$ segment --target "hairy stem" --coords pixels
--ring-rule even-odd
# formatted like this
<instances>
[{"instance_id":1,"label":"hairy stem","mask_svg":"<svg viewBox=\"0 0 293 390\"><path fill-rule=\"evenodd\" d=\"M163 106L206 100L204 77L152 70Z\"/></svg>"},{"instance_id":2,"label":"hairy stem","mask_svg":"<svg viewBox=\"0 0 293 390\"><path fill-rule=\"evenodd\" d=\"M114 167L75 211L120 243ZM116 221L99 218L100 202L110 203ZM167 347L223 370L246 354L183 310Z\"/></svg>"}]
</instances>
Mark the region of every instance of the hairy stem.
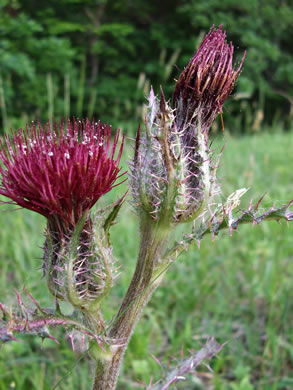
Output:
<instances>
[{"instance_id":1,"label":"hairy stem","mask_svg":"<svg viewBox=\"0 0 293 390\"><path fill-rule=\"evenodd\" d=\"M115 390L120 368L127 347L136 324L143 309L160 283L164 273L159 277L154 279L155 272L170 231L170 227L162 227L162 225L154 224L149 220L142 224L141 239L141 243L136 268L127 292L124 298L109 334L113 342L107 355L102 354L97 362L97 370L93 390Z\"/></svg>"}]
</instances>

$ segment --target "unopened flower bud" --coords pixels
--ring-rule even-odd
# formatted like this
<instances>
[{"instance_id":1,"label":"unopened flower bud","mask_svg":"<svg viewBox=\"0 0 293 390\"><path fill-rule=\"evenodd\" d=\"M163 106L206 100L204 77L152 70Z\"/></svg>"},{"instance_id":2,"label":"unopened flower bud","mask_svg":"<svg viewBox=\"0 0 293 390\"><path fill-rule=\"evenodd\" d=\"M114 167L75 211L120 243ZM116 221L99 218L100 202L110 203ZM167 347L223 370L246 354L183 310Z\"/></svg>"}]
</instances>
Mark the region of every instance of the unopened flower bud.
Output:
<instances>
[{"instance_id":1,"label":"unopened flower bud","mask_svg":"<svg viewBox=\"0 0 293 390\"><path fill-rule=\"evenodd\" d=\"M212 198L218 190L215 174L217 166L213 161L209 146L209 129L216 116L221 110L225 100L231 92L238 76L244 59L236 70L232 67L233 46L226 43L225 35L220 26L218 30L211 29L196 53L180 76L175 88L172 107L166 102L162 89L160 101L154 94L152 89L149 97L148 112L145 123L145 131L141 136L139 128L136 140L135 155L131 165L131 187L135 205L139 211L148 215L154 220L167 223L185 222L193 220L206 208Z\"/></svg>"},{"instance_id":2,"label":"unopened flower bud","mask_svg":"<svg viewBox=\"0 0 293 390\"><path fill-rule=\"evenodd\" d=\"M193 138L194 128L188 128L189 124L196 126L197 130L203 132L208 132L218 113L222 111L223 104L232 91L236 81L239 76L245 56L245 52L240 63L236 69L233 65L233 55L234 49L233 45L226 42L226 32L222 32L222 25L216 30L213 26L210 31L206 36L195 54L184 69L179 78L176 84L173 96L173 106L176 111L176 126L180 129L185 129L187 141L192 142Z\"/></svg>"}]
</instances>

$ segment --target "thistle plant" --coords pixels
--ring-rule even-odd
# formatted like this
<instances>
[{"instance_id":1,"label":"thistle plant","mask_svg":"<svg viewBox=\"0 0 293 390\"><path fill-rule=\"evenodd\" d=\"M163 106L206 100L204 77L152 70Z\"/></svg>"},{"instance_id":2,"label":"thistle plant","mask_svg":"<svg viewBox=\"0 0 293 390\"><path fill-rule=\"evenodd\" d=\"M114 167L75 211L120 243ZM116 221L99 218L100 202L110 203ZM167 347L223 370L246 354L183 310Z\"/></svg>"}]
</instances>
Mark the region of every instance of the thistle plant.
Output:
<instances>
[{"instance_id":1,"label":"thistle plant","mask_svg":"<svg viewBox=\"0 0 293 390\"><path fill-rule=\"evenodd\" d=\"M130 198L140 223L140 246L134 274L116 315L109 324L105 323L100 304L109 295L116 272L110 239L110 229L124 202L125 196L103 210L90 211L100 198L126 178L119 166L125 137L118 148L119 132L115 133L111 144L111 126L84 120L44 126L34 124L24 130L20 129L1 141L0 193L13 203L43 215L47 220L43 253L43 271L49 290L57 302L55 309L43 309L30 293L26 291L35 306L33 310L24 306L21 297L17 292L18 311L14 312L1 303L2 319L0 337L3 342L14 340L17 333L31 333L53 338L48 331L48 327L57 325L67 329L76 329L88 338L89 351L96 364L96 373L92 390L115 390L123 357L136 324L143 309L162 280L171 263L194 242L198 243L207 234L217 235L221 229L236 230L241 223L258 224L265 220L293 220L293 213L289 210L290 203L278 208L272 207L261 214L258 210L261 199L244 210L238 207L246 189L235 190L225 201L219 201L220 186L216 176L220 155L215 155L210 146L210 128L218 114L222 115L223 104L231 93L242 69L245 53L236 66L233 62L233 45L226 42L226 34L221 27L210 30L197 51L178 78L171 101L166 100L162 87L158 98L152 88L148 98L147 113L143 129L139 127L134 146L134 154L129 167ZM148 385L149 389L167 389L196 367L202 359L211 357L222 348L211 339L202 350L174 369L155 385ZM59 304L60 299L68 302L75 308L72 315L63 314ZM185 232L179 242L175 242L173 232L184 223Z\"/></svg>"},{"instance_id":2,"label":"thistle plant","mask_svg":"<svg viewBox=\"0 0 293 390\"><path fill-rule=\"evenodd\" d=\"M47 218L43 256L43 273L47 280L48 288L55 298L69 302L81 313L87 326L96 334L101 330L103 323L99 310L100 301L109 292L115 272L114 261L111 248L104 234L97 229L90 214L90 210L101 196L110 191L121 176L119 165L123 147L123 138L116 161L114 157L119 137L117 131L111 146L111 127L100 123L81 122L74 120L72 124L68 119L66 124L38 126L33 123L29 128L19 130L1 141L0 157L2 162L0 194L10 198L12 203L36 212ZM4 338L10 338L7 333Z\"/></svg>"}]
</instances>

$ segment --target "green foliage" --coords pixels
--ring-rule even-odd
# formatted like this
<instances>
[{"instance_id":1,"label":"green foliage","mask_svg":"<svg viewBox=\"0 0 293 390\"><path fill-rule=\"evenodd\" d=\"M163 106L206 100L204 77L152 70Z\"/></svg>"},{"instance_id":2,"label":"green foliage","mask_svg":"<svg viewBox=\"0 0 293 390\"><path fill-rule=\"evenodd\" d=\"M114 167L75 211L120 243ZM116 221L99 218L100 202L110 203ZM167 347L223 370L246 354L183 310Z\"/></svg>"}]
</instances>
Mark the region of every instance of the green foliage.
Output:
<instances>
[{"instance_id":1,"label":"green foliage","mask_svg":"<svg viewBox=\"0 0 293 390\"><path fill-rule=\"evenodd\" d=\"M83 116L90 115L118 126L126 120L141 119L143 115L142 105L151 83L157 92L163 83L166 96L171 98L174 83L173 79L186 64L201 40L212 24L223 24L228 33L228 40L233 40L238 58L247 49L245 65L235 93L226 105L224 118L226 127L234 131L249 129L258 130L262 122L269 124L282 120L283 125L288 126L292 115L293 73L292 63L291 26L293 11L288 0L249 0L244 3L236 0L162 0L159 6L156 0L128 2L121 0L54 0L46 3L35 0L17 1L0 0L0 70L4 94L0 92L2 128L6 130L9 125L18 125L26 120L46 119L53 113L57 119L68 114ZM47 78L52 75L52 93L48 91ZM231 118L237 116L237 125Z\"/></svg>"},{"instance_id":2,"label":"green foliage","mask_svg":"<svg viewBox=\"0 0 293 390\"><path fill-rule=\"evenodd\" d=\"M163 283L151 300L138 324L130 344L121 376L119 390L136 389L138 379L148 383L151 377L156 380L161 376L161 369L151 354L167 365L168 359L179 358L183 345L186 358L189 349L198 350L208 336L215 336L220 343L228 342L219 354L211 363L214 374L209 373L204 366L199 366L197 379L190 378L178 385L178 389L190 389L199 390L211 387L217 390L286 390L292 387L293 340L292 335L293 308L292 281L293 268L292 227L272 221L253 228L249 225L242 226L230 237L228 231L224 231L212 242L208 235L202 242L200 250L195 247L189 252L184 254L170 267ZM293 133L283 134L277 133L250 137L228 138L220 169L219 176L223 176L223 191L226 196L237 188L252 187L245 197L248 205L251 196L256 200L266 191L263 207L267 208L277 199L277 206L291 200L293 189L292 154ZM57 390L81 389L86 390L90 388L89 380L91 368L90 360L76 344L76 355L70 349L70 342L67 335L56 329L54 335L62 345L55 345L52 340L45 340L43 345L38 338L23 336L23 342L6 344L0 350L0 390L15 388L19 390L34 389L52 390L60 379ZM41 233L46 225L41 216L20 210L0 213L0 221L6 228L0 230L0 301L11 306L17 299L11 295L15 286L20 292L24 283L41 305L48 306L53 304L44 284L40 268L41 246L44 239ZM117 223L112 229L112 239L115 255L119 259L120 273L110 298L103 303L106 320L110 321L129 283L134 266L138 243L134 238L139 230L129 202L125 202ZM119 186L105 197L103 207L122 196L126 189ZM218 140L215 147L220 149L222 141Z\"/></svg>"}]
</instances>

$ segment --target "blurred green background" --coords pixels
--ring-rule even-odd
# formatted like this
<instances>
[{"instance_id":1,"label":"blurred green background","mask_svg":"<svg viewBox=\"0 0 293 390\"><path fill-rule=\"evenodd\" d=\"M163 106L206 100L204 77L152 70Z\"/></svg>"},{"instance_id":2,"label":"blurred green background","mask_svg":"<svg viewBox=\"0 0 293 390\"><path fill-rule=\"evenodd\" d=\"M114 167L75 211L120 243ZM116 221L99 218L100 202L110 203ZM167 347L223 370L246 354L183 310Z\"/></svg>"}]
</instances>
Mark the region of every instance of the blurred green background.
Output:
<instances>
[{"instance_id":1,"label":"blurred green background","mask_svg":"<svg viewBox=\"0 0 293 390\"><path fill-rule=\"evenodd\" d=\"M270 207L274 200L279 206L293 198L293 134L291 130L293 82L292 24L293 16L292 3L288 0L248 0L244 2L233 0L130 1L54 0L47 2L40 0L0 0L0 124L2 133L33 120L73 116L91 116L122 128L131 138L143 116L145 99L151 84L157 93L161 83L168 98L172 97L174 82L212 24L222 24L233 42L238 60L247 49L245 64L236 88L224 107L225 137L223 141L219 118L213 127L213 133L220 133L215 142L216 151L227 142L219 173L225 196L241 187L252 187L244 199L244 205L266 192L263 207ZM195 247L183 254L170 269L162 286L155 294L138 325L127 352L118 389L144 389L142 384L159 378L162 372L151 353L165 364L175 364L183 349L186 357L190 349L199 349L209 336L215 336L219 342L228 342L217 358L212 361L213 374L204 365L198 369L197 375L178 385L178 389L197 390L291 390L293 386L293 263L292 226L270 222L259 227L243 226L231 237L225 231L212 243L208 236L203 240L200 251ZM52 331L61 343L58 347L50 340L41 341L31 336L20 337L21 342L5 344L0 351L0 390L15 389L20 390L89 389L93 366L89 358L78 344L76 354L71 351L68 335L57 329ZM15 305L14 287L21 291L24 284L43 306L53 305L40 270L45 219L27 211L8 211L10 206L2 206L0 218L0 301L8 305ZM138 230L137 219L127 202L113 231L114 250L121 272L111 295L104 303L105 318L110 321L128 285L135 262L138 244L135 239ZM127 183L101 198L100 206L110 203L125 191ZM127 168L127 155L131 155L131 141L127 140L123 164Z\"/></svg>"},{"instance_id":2,"label":"blurred green background","mask_svg":"<svg viewBox=\"0 0 293 390\"><path fill-rule=\"evenodd\" d=\"M69 115L94 117L125 129L129 134L137 126L132 120L141 120L145 98L151 84L158 92L159 84L163 85L167 97L171 98L174 82L211 26L222 24L235 48L236 58L240 60L245 49L247 54L243 71L237 87L225 108L225 126L234 132L244 132L259 131L262 126L274 126L278 124L289 129L293 113L293 65L292 32L293 9L291 0L247 0L242 2L234 0L160 0L95 0L0 0L0 93L2 128L17 127L29 120L46 120L54 115L56 119Z\"/></svg>"}]
</instances>

